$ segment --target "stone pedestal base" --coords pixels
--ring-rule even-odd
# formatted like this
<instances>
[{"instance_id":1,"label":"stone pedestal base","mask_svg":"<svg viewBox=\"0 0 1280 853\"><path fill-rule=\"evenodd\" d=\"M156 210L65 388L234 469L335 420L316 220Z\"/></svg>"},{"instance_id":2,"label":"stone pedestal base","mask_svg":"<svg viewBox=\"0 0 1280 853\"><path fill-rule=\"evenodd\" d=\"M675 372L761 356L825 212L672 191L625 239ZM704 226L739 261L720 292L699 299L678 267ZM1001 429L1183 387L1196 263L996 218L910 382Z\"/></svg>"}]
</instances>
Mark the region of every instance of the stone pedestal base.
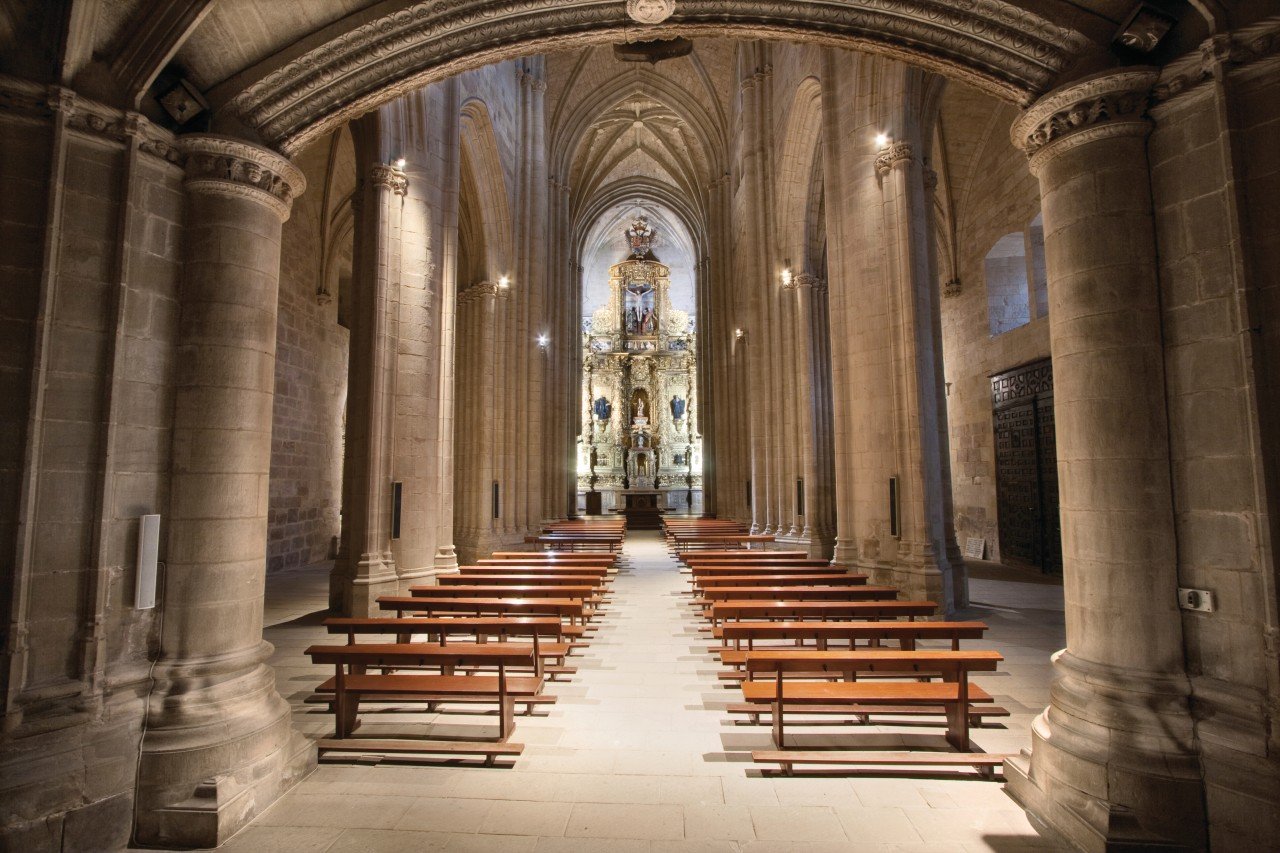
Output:
<instances>
[{"instance_id":1,"label":"stone pedestal base","mask_svg":"<svg viewBox=\"0 0 1280 853\"><path fill-rule=\"evenodd\" d=\"M1031 815L1084 851L1144 850L1203 850L1206 846L1203 788L1185 696L1175 680L1148 677L1075 659L1064 651L1054 656L1055 677L1049 706L1032 724L1032 750L1005 764L1009 791Z\"/></svg>"},{"instance_id":2,"label":"stone pedestal base","mask_svg":"<svg viewBox=\"0 0 1280 853\"><path fill-rule=\"evenodd\" d=\"M269 807L275 800L312 771L317 762L315 744L292 728L289 707L277 696L271 701L261 693L245 700L245 707L239 712L227 708L222 716L240 725L261 713L271 717L258 729L240 734L216 732L226 737L212 744L205 742L189 743L180 730L166 730L163 737L145 744L139 776L135 841L141 845L184 848L216 847ZM203 742L210 733L203 725L196 736ZM270 689L274 695L274 677Z\"/></svg>"}]
</instances>

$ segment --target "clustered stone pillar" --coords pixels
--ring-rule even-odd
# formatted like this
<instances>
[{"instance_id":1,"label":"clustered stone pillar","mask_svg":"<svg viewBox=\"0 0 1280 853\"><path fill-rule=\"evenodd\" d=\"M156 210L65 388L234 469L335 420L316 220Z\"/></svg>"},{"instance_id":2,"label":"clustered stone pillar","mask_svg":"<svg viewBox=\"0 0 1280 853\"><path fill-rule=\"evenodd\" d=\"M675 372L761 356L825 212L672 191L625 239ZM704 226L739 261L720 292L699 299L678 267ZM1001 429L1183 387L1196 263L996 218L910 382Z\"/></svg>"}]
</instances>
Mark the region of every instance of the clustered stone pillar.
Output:
<instances>
[{"instance_id":1,"label":"clustered stone pillar","mask_svg":"<svg viewBox=\"0 0 1280 853\"><path fill-rule=\"evenodd\" d=\"M397 571L390 540L391 510L391 409L394 379L392 320L395 312L393 297L399 285L399 230L404 198L408 190L407 178L400 170L375 162L357 188L357 239L355 243L353 316L344 480L342 565L335 567L335 583L340 586L341 612L357 616L377 615L377 597L398 591Z\"/></svg>"},{"instance_id":2,"label":"clustered stone pillar","mask_svg":"<svg viewBox=\"0 0 1280 853\"><path fill-rule=\"evenodd\" d=\"M937 600L946 612L954 611L956 598L945 540L944 495L950 491L950 482L942 480L942 462L946 455L940 441L939 421L945 422L945 413L938 405L941 363L935 356L937 300L929 261L924 176L917 152L918 141L896 141L885 148L874 162L884 195L886 263L889 288L889 314L893 327L887 338L892 384L893 427L899 522L896 551L892 558L893 581L910 597Z\"/></svg>"},{"instance_id":3,"label":"clustered stone pillar","mask_svg":"<svg viewBox=\"0 0 1280 853\"><path fill-rule=\"evenodd\" d=\"M284 158L250 144L214 136L188 136L180 143L187 158L187 247L178 350L167 568L164 573L161 645L150 696L139 773L135 837L140 843L167 846L216 846L259 813L315 763L314 747L291 728L289 707L276 691L274 673L266 664L273 648L262 639L262 624L281 234L293 197L306 186L302 174Z\"/></svg>"},{"instance_id":4,"label":"clustered stone pillar","mask_svg":"<svg viewBox=\"0 0 1280 853\"><path fill-rule=\"evenodd\" d=\"M1176 843L1196 850L1204 846L1205 821L1185 670L1181 621L1176 602L1176 555L1156 252L1146 140L1151 128L1145 106L1156 72L1138 69L1097 77L1047 95L1020 116L1012 131L1041 184L1049 294L1061 508L1067 648L1055 655L1050 706L1034 721L1032 752L1006 765L1010 790L1033 814L1087 850L1111 850L1118 844Z\"/></svg>"}]
</instances>

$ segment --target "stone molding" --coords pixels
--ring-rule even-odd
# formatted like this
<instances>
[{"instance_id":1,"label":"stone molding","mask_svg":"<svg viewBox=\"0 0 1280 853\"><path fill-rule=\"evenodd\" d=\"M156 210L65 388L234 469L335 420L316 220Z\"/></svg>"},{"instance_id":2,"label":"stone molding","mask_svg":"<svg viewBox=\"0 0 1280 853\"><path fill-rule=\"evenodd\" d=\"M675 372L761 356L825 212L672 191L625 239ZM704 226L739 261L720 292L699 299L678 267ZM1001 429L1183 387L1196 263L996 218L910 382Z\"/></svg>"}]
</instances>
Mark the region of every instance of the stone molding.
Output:
<instances>
[{"instance_id":1,"label":"stone molding","mask_svg":"<svg viewBox=\"0 0 1280 853\"><path fill-rule=\"evenodd\" d=\"M404 172L394 167L382 164L374 164L370 171L370 179L374 187L386 189L402 197L407 196L408 188L408 180Z\"/></svg>"},{"instance_id":2,"label":"stone molding","mask_svg":"<svg viewBox=\"0 0 1280 853\"><path fill-rule=\"evenodd\" d=\"M625 40L637 27L622 3L566 2L562 0L461 0L446 4L424 0L346 31L269 72L242 90L222 93L229 111L286 154L296 151L334 127L431 82L481 65L552 49L568 49ZM964 81L998 97L1021 104L1029 102L1093 45L1084 35L997 0L868 0L839 4L799 4L768 0L683 0L674 15L662 25L645 25L645 38L712 37L780 38L867 51L903 60Z\"/></svg>"},{"instance_id":3,"label":"stone molding","mask_svg":"<svg viewBox=\"0 0 1280 853\"><path fill-rule=\"evenodd\" d=\"M211 135L182 136L177 143L186 157L187 176L183 186L189 191L249 199L264 205L276 212L282 222L288 219L293 198L305 190L306 182L303 173L288 160L276 153L236 139Z\"/></svg>"},{"instance_id":4,"label":"stone molding","mask_svg":"<svg viewBox=\"0 0 1280 853\"><path fill-rule=\"evenodd\" d=\"M113 108L80 96L72 90L59 86L44 86L23 79L0 75L0 111L44 122L54 116L61 116L70 130L117 144L132 142L142 153L178 167L185 165L185 156L180 149L174 134L154 124L140 113Z\"/></svg>"},{"instance_id":5,"label":"stone molding","mask_svg":"<svg viewBox=\"0 0 1280 853\"><path fill-rule=\"evenodd\" d=\"M1198 50L1168 64L1161 71L1159 80L1152 89L1151 98L1153 103L1164 103L1194 89L1224 70L1234 67L1243 67L1280 55L1280 19L1273 18L1235 32L1214 35L1202 43Z\"/></svg>"},{"instance_id":6,"label":"stone molding","mask_svg":"<svg viewBox=\"0 0 1280 853\"><path fill-rule=\"evenodd\" d=\"M1097 76L1052 92L1028 108L1015 121L1011 129L1011 141L1030 158L1033 173L1059 154L1085 143L1115 136L1147 133L1151 124L1147 111L1152 87L1158 76L1154 68L1138 68Z\"/></svg>"},{"instance_id":7,"label":"stone molding","mask_svg":"<svg viewBox=\"0 0 1280 853\"><path fill-rule=\"evenodd\" d=\"M944 283L942 291L942 295L946 298L953 298L962 294L962 281L957 277L953 277Z\"/></svg>"},{"instance_id":8,"label":"stone molding","mask_svg":"<svg viewBox=\"0 0 1280 853\"><path fill-rule=\"evenodd\" d=\"M891 171L893 167L900 164L907 165L914 159L914 151L912 145L906 142L897 142L889 145L882 149L875 159L875 169L877 176L883 177Z\"/></svg>"}]
</instances>

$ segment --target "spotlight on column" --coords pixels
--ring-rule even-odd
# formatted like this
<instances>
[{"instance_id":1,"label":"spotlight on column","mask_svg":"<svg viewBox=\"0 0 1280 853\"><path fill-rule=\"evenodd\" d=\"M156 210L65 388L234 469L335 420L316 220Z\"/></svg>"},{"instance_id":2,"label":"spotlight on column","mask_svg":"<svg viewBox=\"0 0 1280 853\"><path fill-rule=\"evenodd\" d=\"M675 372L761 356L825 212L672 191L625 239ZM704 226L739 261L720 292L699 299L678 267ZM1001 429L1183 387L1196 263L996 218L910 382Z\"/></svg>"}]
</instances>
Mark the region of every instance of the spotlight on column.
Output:
<instances>
[{"instance_id":1,"label":"spotlight on column","mask_svg":"<svg viewBox=\"0 0 1280 853\"><path fill-rule=\"evenodd\" d=\"M545 333L537 335L537 343L539 347L545 350L549 347L550 339Z\"/></svg>"},{"instance_id":2,"label":"spotlight on column","mask_svg":"<svg viewBox=\"0 0 1280 853\"><path fill-rule=\"evenodd\" d=\"M887 134L883 133L879 133L875 138L875 145L879 148L883 148L887 146L889 142L889 138Z\"/></svg>"},{"instance_id":3,"label":"spotlight on column","mask_svg":"<svg viewBox=\"0 0 1280 853\"><path fill-rule=\"evenodd\" d=\"M745 336L745 331L740 328L736 328L734 332L734 338L740 340Z\"/></svg>"},{"instance_id":4,"label":"spotlight on column","mask_svg":"<svg viewBox=\"0 0 1280 853\"><path fill-rule=\"evenodd\" d=\"M780 275L781 282L784 287L790 287L793 280L793 274L790 265L790 259L787 259Z\"/></svg>"},{"instance_id":5,"label":"spotlight on column","mask_svg":"<svg viewBox=\"0 0 1280 853\"><path fill-rule=\"evenodd\" d=\"M393 165L395 169L399 170L403 170L405 168L406 162L405 158L401 157L393 161Z\"/></svg>"},{"instance_id":6,"label":"spotlight on column","mask_svg":"<svg viewBox=\"0 0 1280 853\"><path fill-rule=\"evenodd\" d=\"M504 290L510 288L510 279L504 275L499 278L498 283L498 287Z\"/></svg>"}]
</instances>

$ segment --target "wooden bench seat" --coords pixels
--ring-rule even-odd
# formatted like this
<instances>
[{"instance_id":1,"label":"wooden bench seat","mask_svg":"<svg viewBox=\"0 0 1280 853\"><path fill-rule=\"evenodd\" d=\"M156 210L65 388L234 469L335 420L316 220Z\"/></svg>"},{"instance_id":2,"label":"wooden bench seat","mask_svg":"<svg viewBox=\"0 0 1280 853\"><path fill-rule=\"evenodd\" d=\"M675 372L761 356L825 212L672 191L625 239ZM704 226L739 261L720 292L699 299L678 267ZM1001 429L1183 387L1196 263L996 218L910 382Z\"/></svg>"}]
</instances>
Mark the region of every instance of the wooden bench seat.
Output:
<instances>
[{"instance_id":1,"label":"wooden bench seat","mask_svg":"<svg viewBox=\"0 0 1280 853\"><path fill-rule=\"evenodd\" d=\"M752 760L757 763L777 763L783 775L791 775L795 764L834 766L839 765L862 766L974 767L983 778L995 779L995 769L1001 767L1011 755L967 752L955 753L922 751L910 752L889 752L838 750L824 751L752 750Z\"/></svg>"},{"instance_id":2,"label":"wooden bench seat","mask_svg":"<svg viewBox=\"0 0 1280 853\"><path fill-rule=\"evenodd\" d=\"M896 587L863 585L843 586L798 585L794 586L756 586L708 587L701 592L701 600L708 604L724 601L735 601L758 600L800 602L819 601L851 602L856 601L895 601L899 592Z\"/></svg>"},{"instance_id":3,"label":"wooden bench seat","mask_svg":"<svg viewBox=\"0 0 1280 853\"><path fill-rule=\"evenodd\" d=\"M713 627L722 622L732 620L760 619L798 621L805 619L828 621L840 619L856 620L907 619L935 614L937 604L931 601L789 601L732 600L713 603L709 615Z\"/></svg>"},{"instance_id":4,"label":"wooden bench seat","mask_svg":"<svg viewBox=\"0 0 1280 853\"><path fill-rule=\"evenodd\" d=\"M835 622L725 622L715 633L724 644L711 650L721 655L722 662L729 664L745 663L745 650L757 649L756 641L790 641L811 642L816 650L824 650L833 642L843 642L852 647L859 640L875 644L895 640L903 650L914 650L919 640L949 640L953 650L958 650L961 639L982 639L987 629L986 623L971 621L909 622L899 621Z\"/></svg>"},{"instance_id":5,"label":"wooden bench seat","mask_svg":"<svg viewBox=\"0 0 1280 853\"><path fill-rule=\"evenodd\" d=\"M334 679L325 682L333 692L336 739L346 738L355 727L360 702L364 699L383 697L419 697L426 701L441 701L450 697L489 698L497 703L500 717L500 741L507 741L514 727L514 702L518 697L536 695L542 692L543 678L536 676L508 676L507 671L510 667L534 669L537 664L532 647L508 643L468 644L452 647L435 644L397 643L383 644L313 645L304 652L314 663L334 665ZM452 668L467 666L497 667L497 675L440 675L369 673L370 668L428 667Z\"/></svg>"},{"instance_id":6,"label":"wooden bench seat","mask_svg":"<svg viewBox=\"0 0 1280 853\"><path fill-rule=\"evenodd\" d=\"M585 619L586 605L582 599L477 597L471 598L425 598L410 596L380 596L378 600L379 608L385 611L393 611L399 616L412 612L429 615L443 613L465 614L478 616L491 615L550 615L569 620L570 626L579 624Z\"/></svg>"},{"instance_id":7,"label":"wooden bench seat","mask_svg":"<svg viewBox=\"0 0 1280 853\"><path fill-rule=\"evenodd\" d=\"M846 573L841 570L832 570L821 573L772 573L768 569L759 573L695 575L691 581L695 589L718 587L749 586L860 586L868 584L868 577L864 575Z\"/></svg>"},{"instance_id":8,"label":"wooden bench seat","mask_svg":"<svg viewBox=\"0 0 1280 853\"><path fill-rule=\"evenodd\" d=\"M742 684L743 697L747 703L770 704L772 713L774 743L779 748L785 748L784 717L786 707L797 705L940 705L946 708L947 740L959 751L969 751L968 709L972 700L968 674L974 671L994 671L1003 658L998 652L986 650L962 651L916 651L854 650L848 651L770 650L749 652L745 667L749 679ZM796 681L786 679L789 673L812 673L816 671L838 673L852 680L860 672L885 672L912 675L922 673L942 675L943 682L881 681ZM773 679L755 680L760 673L772 673Z\"/></svg>"}]
</instances>

